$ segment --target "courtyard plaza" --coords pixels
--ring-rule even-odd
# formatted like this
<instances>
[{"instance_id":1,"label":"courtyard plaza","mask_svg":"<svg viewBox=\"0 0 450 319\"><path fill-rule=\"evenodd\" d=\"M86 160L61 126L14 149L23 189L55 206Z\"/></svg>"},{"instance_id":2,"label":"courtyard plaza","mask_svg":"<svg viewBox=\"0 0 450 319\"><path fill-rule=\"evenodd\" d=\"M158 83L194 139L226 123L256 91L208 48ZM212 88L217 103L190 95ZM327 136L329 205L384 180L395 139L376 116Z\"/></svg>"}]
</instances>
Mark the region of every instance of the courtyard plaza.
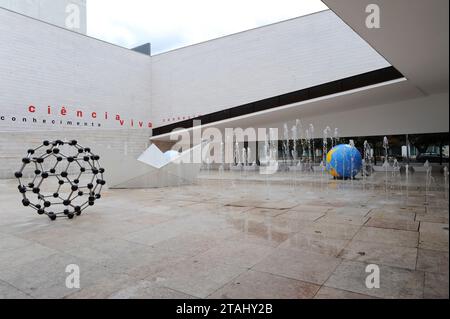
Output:
<instances>
[{"instance_id":1,"label":"courtyard plaza","mask_svg":"<svg viewBox=\"0 0 450 319\"><path fill-rule=\"evenodd\" d=\"M53 222L22 205L15 180L0 180L0 298L182 298L339 298L449 298L448 180L436 172L430 180L422 172L408 177L379 172L365 179L347 180L334 180L327 175L286 172L268 176L250 172L231 172L203 171L195 185L155 189L105 189L101 200L73 220L59 219ZM79 290L66 288L66 267L72 264L79 265L81 281ZM376 264L380 270L380 288L369 289L366 285L366 266Z\"/></svg>"}]
</instances>

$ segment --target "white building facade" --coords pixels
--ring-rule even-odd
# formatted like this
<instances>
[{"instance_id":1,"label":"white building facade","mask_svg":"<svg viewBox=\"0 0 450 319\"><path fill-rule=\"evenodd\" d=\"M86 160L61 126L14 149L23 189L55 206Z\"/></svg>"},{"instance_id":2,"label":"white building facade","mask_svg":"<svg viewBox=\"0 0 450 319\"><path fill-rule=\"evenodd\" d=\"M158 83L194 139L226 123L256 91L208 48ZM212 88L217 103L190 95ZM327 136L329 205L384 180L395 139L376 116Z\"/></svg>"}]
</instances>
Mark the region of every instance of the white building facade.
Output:
<instances>
[{"instance_id":1,"label":"white building facade","mask_svg":"<svg viewBox=\"0 0 450 319\"><path fill-rule=\"evenodd\" d=\"M341 136L359 136L426 133L446 133L449 129L448 88L426 92L407 78L330 10L282 22L153 56L146 55L85 36L85 0L62 1L46 0L24 1L20 7L17 1L0 0L0 79L0 178L11 178L25 150L43 140L73 138L93 147L98 143L136 157L153 141L168 141L167 133L178 127L190 128L194 118L222 129L227 127L282 128L284 123L293 123L298 118L315 125L317 139L326 126L339 127ZM66 31L67 5L79 5L82 15L79 33Z\"/></svg>"},{"instance_id":2,"label":"white building facade","mask_svg":"<svg viewBox=\"0 0 450 319\"><path fill-rule=\"evenodd\" d=\"M0 8L4 8L42 21L77 32L84 34L87 32L87 19L86 0L0 0Z\"/></svg>"},{"instance_id":3,"label":"white building facade","mask_svg":"<svg viewBox=\"0 0 450 319\"><path fill-rule=\"evenodd\" d=\"M45 140L60 139L76 139L85 145L94 145L98 143L127 154L137 156L148 146L151 133L151 93L151 60L149 56L113 45L6 10L0 8L0 40L3 44L0 49L0 177L11 177L26 149Z\"/></svg>"}]
</instances>

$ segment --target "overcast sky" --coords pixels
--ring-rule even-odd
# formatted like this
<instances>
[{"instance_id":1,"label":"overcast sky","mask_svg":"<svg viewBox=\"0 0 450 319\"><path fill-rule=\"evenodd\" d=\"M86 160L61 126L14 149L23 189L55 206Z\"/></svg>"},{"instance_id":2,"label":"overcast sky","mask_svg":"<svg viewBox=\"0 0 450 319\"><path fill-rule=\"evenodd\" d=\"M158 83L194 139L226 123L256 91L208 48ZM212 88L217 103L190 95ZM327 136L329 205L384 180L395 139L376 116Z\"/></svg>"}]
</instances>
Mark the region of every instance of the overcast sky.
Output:
<instances>
[{"instance_id":1,"label":"overcast sky","mask_svg":"<svg viewBox=\"0 0 450 319\"><path fill-rule=\"evenodd\" d=\"M88 20L88 35L129 48L135 47L144 43L151 42L154 54L238 32L327 9L325 5L319 0L87 0Z\"/></svg>"}]
</instances>

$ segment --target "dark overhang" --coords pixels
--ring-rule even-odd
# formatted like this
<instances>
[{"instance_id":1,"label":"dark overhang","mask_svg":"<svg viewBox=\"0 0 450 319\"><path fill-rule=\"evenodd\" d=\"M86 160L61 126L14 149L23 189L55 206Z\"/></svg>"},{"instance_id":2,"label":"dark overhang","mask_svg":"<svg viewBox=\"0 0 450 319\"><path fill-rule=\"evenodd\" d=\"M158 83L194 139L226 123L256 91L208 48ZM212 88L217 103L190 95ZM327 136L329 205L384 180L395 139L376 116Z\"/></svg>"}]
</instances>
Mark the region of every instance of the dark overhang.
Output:
<instances>
[{"instance_id":1,"label":"dark overhang","mask_svg":"<svg viewBox=\"0 0 450 319\"><path fill-rule=\"evenodd\" d=\"M174 130L182 128L186 129L194 127L194 121L201 121L202 125L208 124L220 121L254 113L296 103L360 88L385 82L403 78L404 77L398 70L391 66L350 77L308 88L276 96L212 113L204 115L198 117L164 126L153 129L153 136L157 136L173 132Z\"/></svg>"}]
</instances>

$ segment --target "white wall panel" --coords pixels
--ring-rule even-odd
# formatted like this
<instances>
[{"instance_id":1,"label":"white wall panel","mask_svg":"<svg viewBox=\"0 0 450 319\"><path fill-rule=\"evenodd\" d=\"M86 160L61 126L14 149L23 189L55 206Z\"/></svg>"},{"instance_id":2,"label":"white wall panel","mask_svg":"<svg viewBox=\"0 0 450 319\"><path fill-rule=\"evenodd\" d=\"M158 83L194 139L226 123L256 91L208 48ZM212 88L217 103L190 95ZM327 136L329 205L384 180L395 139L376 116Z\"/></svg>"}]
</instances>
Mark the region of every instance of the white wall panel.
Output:
<instances>
[{"instance_id":1,"label":"white wall panel","mask_svg":"<svg viewBox=\"0 0 450 319\"><path fill-rule=\"evenodd\" d=\"M413 134L441 133L449 131L449 95L447 93L428 96L420 98L409 99L398 102L375 105L357 108L351 110L333 111L322 114L303 116L300 110L297 118L301 118L304 125L314 124L315 128L315 138L323 138L322 132L328 125L332 128L338 128L342 137L374 136ZM276 127L282 132L284 122L278 122L263 126L266 127ZM291 127L295 122L286 120Z\"/></svg>"},{"instance_id":2,"label":"white wall panel","mask_svg":"<svg viewBox=\"0 0 450 319\"><path fill-rule=\"evenodd\" d=\"M390 65L334 14L330 10L286 21L157 55L153 57L152 70L153 83L152 88L153 103L152 108L156 126L160 126L179 121L178 117L192 116L206 114L274 96L306 88L382 68Z\"/></svg>"},{"instance_id":3,"label":"white wall panel","mask_svg":"<svg viewBox=\"0 0 450 319\"><path fill-rule=\"evenodd\" d=\"M87 19L86 0L0 0L0 6L7 9L53 24L62 27L69 27L66 23L66 18L76 11L71 10L72 8L67 9L69 5L77 5L77 13L79 13L79 26L75 28L73 25L70 29L81 33L86 34L87 30Z\"/></svg>"},{"instance_id":4,"label":"white wall panel","mask_svg":"<svg viewBox=\"0 0 450 319\"><path fill-rule=\"evenodd\" d=\"M49 125L49 121L78 121L99 124L104 128L114 129L131 128L131 119L136 129L141 121L146 128L151 120L150 116L151 57L46 24L5 10L0 10L0 95L0 116L6 116L5 120L0 121L0 130L4 131L61 129L68 125ZM120 115L124 125L114 119L116 115ZM35 113L29 113L29 105L35 106ZM67 109L67 115L61 114L62 105ZM79 117L77 111L82 111L84 117ZM38 123L30 123L33 118L38 119ZM22 122L23 117L29 118L27 123ZM18 120L12 124L13 115ZM51 114L48 114L48 106L51 106ZM107 111L108 119L104 118ZM41 123L45 119L47 124ZM69 125L68 129L75 128Z\"/></svg>"},{"instance_id":5,"label":"white wall panel","mask_svg":"<svg viewBox=\"0 0 450 319\"><path fill-rule=\"evenodd\" d=\"M146 148L151 131L147 126L152 119L150 115L151 57L96 40L77 33L68 31L0 8L0 173L0 177L10 177L17 168L17 160L23 157L26 150L47 139L75 139L88 144L95 150L95 143L110 144L112 148L137 156ZM65 106L68 113L64 117L61 113L61 106ZM83 110L83 118L77 117L76 110ZM114 118L118 114L122 117L123 125ZM29 113L29 105L35 106L35 113ZM51 115L47 113L47 106L51 106ZM97 118L92 118L92 112L96 112ZM143 128L139 128L139 122L143 122ZM103 118L108 111L108 119ZM134 128L130 125L134 119ZM69 120L73 125L66 125Z\"/></svg>"}]
</instances>

